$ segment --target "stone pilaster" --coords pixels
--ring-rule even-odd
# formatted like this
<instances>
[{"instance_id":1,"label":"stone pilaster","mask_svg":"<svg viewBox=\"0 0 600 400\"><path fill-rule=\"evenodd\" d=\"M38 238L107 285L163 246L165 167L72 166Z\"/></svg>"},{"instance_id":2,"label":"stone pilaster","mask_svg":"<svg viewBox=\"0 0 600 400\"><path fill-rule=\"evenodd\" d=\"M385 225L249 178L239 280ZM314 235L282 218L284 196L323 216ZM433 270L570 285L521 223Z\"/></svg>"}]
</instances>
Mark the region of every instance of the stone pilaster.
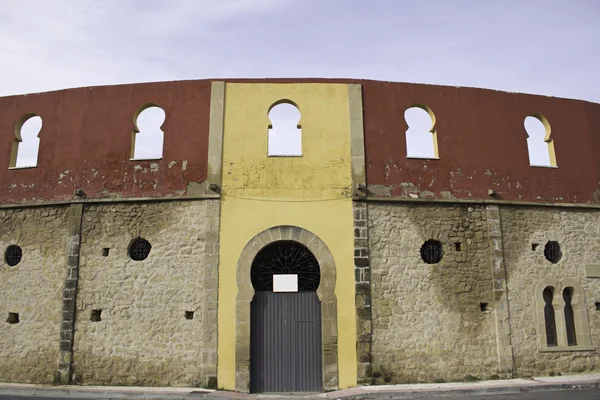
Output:
<instances>
[{"instance_id":1,"label":"stone pilaster","mask_svg":"<svg viewBox=\"0 0 600 400\"><path fill-rule=\"evenodd\" d=\"M354 253L355 275L355 284L356 290L355 301L357 321L357 375L358 383L370 383L372 374L371 361L371 353L372 331L371 308L370 263L368 242L367 211L367 207L366 203L353 202L354 224Z\"/></svg>"},{"instance_id":2,"label":"stone pilaster","mask_svg":"<svg viewBox=\"0 0 600 400\"><path fill-rule=\"evenodd\" d=\"M202 363L203 387L215 389L218 387L217 376L217 336L218 286L219 250L220 203L219 200L208 202L207 207L205 226L205 250L203 271L204 277L204 282L207 288L205 292L206 299L203 311L203 319L206 323L203 324L204 349L202 353Z\"/></svg>"},{"instance_id":3,"label":"stone pilaster","mask_svg":"<svg viewBox=\"0 0 600 400\"><path fill-rule=\"evenodd\" d=\"M209 126L209 141L208 152L207 179L210 184L215 184L220 186L222 182L222 164L223 142L225 94L225 83L221 81L213 81L211 85L210 123Z\"/></svg>"},{"instance_id":4,"label":"stone pilaster","mask_svg":"<svg viewBox=\"0 0 600 400\"><path fill-rule=\"evenodd\" d=\"M56 382L62 384L71 384L73 364L73 349L76 312L76 302L79 271L79 259L81 240L81 230L83 211L83 204L70 204L67 225L68 234L67 247L67 272L63 289L62 319L60 333L60 358L58 368L58 372Z\"/></svg>"},{"instance_id":5,"label":"stone pilaster","mask_svg":"<svg viewBox=\"0 0 600 400\"><path fill-rule=\"evenodd\" d=\"M502 374L513 376L514 370L513 349L511 339L510 313L507 289L507 275L504 260L502 226L501 227L500 210L498 205L486 205L486 212L489 236L492 273L494 308L496 331L496 339L498 359L498 372Z\"/></svg>"}]
</instances>

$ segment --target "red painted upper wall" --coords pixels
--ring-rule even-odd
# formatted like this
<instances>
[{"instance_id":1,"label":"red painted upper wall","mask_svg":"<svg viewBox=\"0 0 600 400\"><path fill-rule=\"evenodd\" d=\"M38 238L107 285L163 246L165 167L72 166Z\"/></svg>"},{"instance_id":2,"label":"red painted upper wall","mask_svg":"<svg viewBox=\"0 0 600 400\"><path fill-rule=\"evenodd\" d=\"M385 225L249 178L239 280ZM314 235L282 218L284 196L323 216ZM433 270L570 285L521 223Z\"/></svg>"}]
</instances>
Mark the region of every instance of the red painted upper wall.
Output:
<instances>
[{"instance_id":1,"label":"red painted upper wall","mask_svg":"<svg viewBox=\"0 0 600 400\"><path fill-rule=\"evenodd\" d=\"M360 83L363 89L364 122L367 182L370 197L422 197L476 199L490 199L487 189L495 189L498 199L570 203L599 203L600 160L595 156L600 150L600 105L582 101L477 89L361 80L299 79L236 79L228 82L311 83ZM193 194L194 184L206 180L211 80L199 80L71 89L61 91L0 98L0 203L13 203L72 199L74 190L83 189L88 198L174 196ZM130 160L134 112L146 103L156 103L165 110L163 159L150 161ZM436 115L439 160L407 159L404 111L415 104L426 104ZM35 113L43 118L37 168L8 169L16 122L27 113ZM534 113L542 113L551 124L558 168L530 167L523 119Z\"/></svg>"},{"instance_id":2,"label":"red painted upper wall","mask_svg":"<svg viewBox=\"0 0 600 400\"><path fill-rule=\"evenodd\" d=\"M497 191L496 199L574 203L599 203L600 153L600 105L582 101L478 89L380 82L363 82L363 94L367 179L371 196L391 196L410 197L411 192L421 197L453 197L465 199L490 199L488 188ZM407 159L404 112L416 103L427 105L436 114L439 160ZM541 113L550 122L558 168L530 167L524 119L533 113Z\"/></svg>"},{"instance_id":3,"label":"red painted upper wall","mask_svg":"<svg viewBox=\"0 0 600 400\"><path fill-rule=\"evenodd\" d=\"M83 189L88 198L109 197L132 197L186 195L189 182L200 182L206 179L210 94L211 81L183 81L173 82L82 88L35 94L0 98L0 202L7 203L31 201L72 199L75 189ZM146 103L155 103L165 110L163 158L159 160L146 161L130 160L134 113ZM42 117L42 128L39 134L40 141L37 168L8 169L16 122L28 113L34 113Z\"/></svg>"}]
</instances>

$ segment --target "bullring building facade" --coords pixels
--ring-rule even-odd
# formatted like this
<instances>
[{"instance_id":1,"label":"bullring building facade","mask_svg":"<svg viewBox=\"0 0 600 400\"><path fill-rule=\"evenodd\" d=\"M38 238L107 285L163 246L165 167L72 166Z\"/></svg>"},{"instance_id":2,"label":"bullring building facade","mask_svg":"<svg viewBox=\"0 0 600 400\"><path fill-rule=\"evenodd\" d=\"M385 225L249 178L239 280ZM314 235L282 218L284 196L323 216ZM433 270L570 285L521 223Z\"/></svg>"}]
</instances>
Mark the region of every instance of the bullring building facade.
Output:
<instances>
[{"instance_id":1,"label":"bullring building facade","mask_svg":"<svg viewBox=\"0 0 600 400\"><path fill-rule=\"evenodd\" d=\"M600 105L583 101L474 89L373 81L300 79L296 80L201 80L84 88L0 98L0 246L5 254L0 267L0 381L10 382L215 387L248 392L318 391L372 384L574 373L598 369L600 332ZM163 109L162 147L149 158L137 155L145 135L137 121L151 106ZM27 139L21 129L33 118L40 118L39 147L26 166L21 160ZM420 112L429 125L416 134L408 117L411 110ZM526 118L541 126L539 138L523 126ZM281 107L294 111L294 118L274 118ZM424 145L424 152L414 151L414 144ZM542 163L531 159L541 153Z\"/></svg>"}]
</instances>

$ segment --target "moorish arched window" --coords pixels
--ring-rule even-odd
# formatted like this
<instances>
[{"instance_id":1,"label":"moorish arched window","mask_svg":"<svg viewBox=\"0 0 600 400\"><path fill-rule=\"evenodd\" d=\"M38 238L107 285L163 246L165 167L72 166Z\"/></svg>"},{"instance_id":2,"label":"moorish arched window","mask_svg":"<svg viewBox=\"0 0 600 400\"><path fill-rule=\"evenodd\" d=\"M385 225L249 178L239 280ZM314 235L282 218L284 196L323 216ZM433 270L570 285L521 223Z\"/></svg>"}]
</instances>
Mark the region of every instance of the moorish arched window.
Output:
<instances>
[{"instance_id":1,"label":"moorish arched window","mask_svg":"<svg viewBox=\"0 0 600 400\"><path fill-rule=\"evenodd\" d=\"M547 277L537 284L536 291L536 309L538 345L539 351L596 351L595 347L592 345L585 299L585 294L583 288L577 279L571 278L566 278L559 280L551 277Z\"/></svg>"},{"instance_id":2,"label":"moorish arched window","mask_svg":"<svg viewBox=\"0 0 600 400\"><path fill-rule=\"evenodd\" d=\"M564 289L563 294L564 304L565 302L564 311L565 323L567 338L567 342L568 346L573 346L577 345L574 310L572 305L573 295L573 291L574 291L572 287L568 287Z\"/></svg>"},{"instance_id":3,"label":"moorish arched window","mask_svg":"<svg viewBox=\"0 0 600 400\"><path fill-rule=\"evenodd\" d=\"M406 132L406 146L407 158L439 159L436 124L436 118L434 113L427 105L421 104L415 104L405 110L404 118L408 128Z\"/></svg>"},{"instance_id":4,"label":"moorish arched window","mask_svg":"<svg viewBox=\"0 0 600 400\"><path fill-rule=\"evenodd\" d=\"M270 121L268 128L268 137L267 152L268 156L302 156L302 131L300 122L301 116L299 108L293 101L284 99L273 104L268 111L268 117Z\"/></svg>"},{"instance_id":5,"label":"moorish arched window","mask_svg":"<svg viewBox=\"0 0 600 400\"><path fill-rule=\"evenodd\" d=\"M554 296L554 287L546 287L543 292L543 298L545 303L544 308L544 318L545 322L546 342L548 347L557 346L557 336L556 327L555 312L553 304L552 304Z\"/></svg>"}]
</instances>

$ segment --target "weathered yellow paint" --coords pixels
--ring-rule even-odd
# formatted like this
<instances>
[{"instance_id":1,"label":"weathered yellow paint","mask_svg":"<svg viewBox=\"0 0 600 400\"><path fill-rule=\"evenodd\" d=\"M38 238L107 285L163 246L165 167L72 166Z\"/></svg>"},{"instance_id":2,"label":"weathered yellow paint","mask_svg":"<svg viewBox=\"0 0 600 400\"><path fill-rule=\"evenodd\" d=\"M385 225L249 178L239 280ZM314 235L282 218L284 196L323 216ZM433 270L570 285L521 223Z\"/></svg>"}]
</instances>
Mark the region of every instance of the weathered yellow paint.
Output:
<instances>
[{"instance_id":1,"label":"weathered yellow paint","mask_svg":"<svg viewBox=\"0 0 600 400\"><path fill-rule=\"evenodd\" d=\"M348 86L340 84L226 84L223 155L222 205L221 209L218 335L218 383L225 389L235 389L235 302L237 293L236 266L242 249L255 235L268 228L279 225L293 225L309 230L324 241L334 257L337 277L335 291L338 307L338 343L339 387L344 388L356 386L356 335L353 251L353 224L351 190L351 166ZM286 98L297 104L302 115L302 157L267 157L268 121L267 113L271 104Z\"/></svg>"}]
</instances>

